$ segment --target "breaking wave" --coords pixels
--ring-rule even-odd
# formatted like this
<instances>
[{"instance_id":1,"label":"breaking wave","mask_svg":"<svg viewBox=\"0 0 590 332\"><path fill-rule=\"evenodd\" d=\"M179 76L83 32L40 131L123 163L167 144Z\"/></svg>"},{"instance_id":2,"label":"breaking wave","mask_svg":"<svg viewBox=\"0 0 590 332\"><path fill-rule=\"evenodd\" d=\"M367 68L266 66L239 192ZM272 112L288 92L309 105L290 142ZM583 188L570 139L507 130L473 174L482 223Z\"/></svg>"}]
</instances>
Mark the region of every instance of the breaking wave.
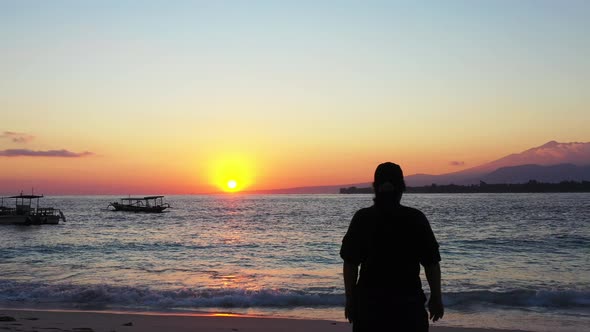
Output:
<instances>
[{"instance_id":1,"label":"breaking wave","mask_svg":"<svg viewBox=\"0 0 590 332\"><path fill-rule=\"evenodd\" d=\"M63 306L101 308L144 308L159 310L212 308L263 308L267 307L280 308L307 307L336 307L344 305L344 295L340 293L313 293L284 289L268 289L256 290L234 289L196 289L184 288L172 290L161 290L144 287L101 285L80 285L68 284L50 285L38 283L25 283L3 280L0 284L0 305L18 304L23 305L50 304ZM563 308L590 308L590 291L578 290L544 290L540 291L524 290L504 291L506 292L482 291L473 291L449 293L444 295L445 304L449 307L458 310L475 306L486 305L490 307L510 307L519 308L540 307L556 309Z\"/></svg>"}]
</instances>

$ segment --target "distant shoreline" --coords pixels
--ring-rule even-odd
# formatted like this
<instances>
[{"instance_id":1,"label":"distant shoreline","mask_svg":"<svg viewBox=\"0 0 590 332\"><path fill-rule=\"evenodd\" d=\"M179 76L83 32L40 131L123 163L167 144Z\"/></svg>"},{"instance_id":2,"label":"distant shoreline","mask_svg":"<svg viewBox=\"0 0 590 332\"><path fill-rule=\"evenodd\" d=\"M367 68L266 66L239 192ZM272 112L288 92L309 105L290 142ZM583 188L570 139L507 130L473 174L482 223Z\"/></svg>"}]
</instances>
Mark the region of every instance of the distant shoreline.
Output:
<instances>
[{"instance_id":1,"label":"distant shoreline","mask_svg":"<svg viewBox=\"0 0 590 332\"><path fill-rule=\"evenodd\" d=\"M590 181L577 182L573 181L565 181L558 183L543 183L532 180L526 183L514 184L489 184L482 182L476 185L456 185L452 184L446 185L440 185L434 184L427 186L407 187L406 193L565 193L590 192ZM340 194L373 194L373 187L348 187L346 188L340 188Z\"/></svg>"}]
</instances>

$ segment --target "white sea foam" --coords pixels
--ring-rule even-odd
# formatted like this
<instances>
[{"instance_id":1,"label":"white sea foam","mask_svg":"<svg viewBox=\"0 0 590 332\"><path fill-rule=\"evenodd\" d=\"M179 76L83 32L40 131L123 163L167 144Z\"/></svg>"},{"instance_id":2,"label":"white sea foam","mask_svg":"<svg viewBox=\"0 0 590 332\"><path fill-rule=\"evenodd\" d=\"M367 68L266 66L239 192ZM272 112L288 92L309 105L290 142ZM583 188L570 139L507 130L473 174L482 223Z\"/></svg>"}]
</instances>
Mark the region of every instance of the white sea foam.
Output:
<instances>
[{"instance_id":1,"label":"white sea foam","mask_svg":"<svg viewBox=\"0 0 590 332\"><path fill-rule=\"evenodd\" d=\"M160 290L147 287L114 286L109 284L93 285L79 285L65 284L51 285L40 283L28 283L0 280L0 303L13 303L28 304L51 303L62 304L119 307L151 307L155 309L190 308L248 308L263 307L286 308L305 306L344 306L344 293L312 293L299 290L277 289L248 290L244 289L195 289L183 288L171 290ZM444 302L447 307L460 310L486 305L520 308L540 307L557 309L572 308L590 308L590 292L570 290L560 291L543 291L515 290L508 292L476 291L453 293L445 293Z\"/></svg>"}]
</instances>

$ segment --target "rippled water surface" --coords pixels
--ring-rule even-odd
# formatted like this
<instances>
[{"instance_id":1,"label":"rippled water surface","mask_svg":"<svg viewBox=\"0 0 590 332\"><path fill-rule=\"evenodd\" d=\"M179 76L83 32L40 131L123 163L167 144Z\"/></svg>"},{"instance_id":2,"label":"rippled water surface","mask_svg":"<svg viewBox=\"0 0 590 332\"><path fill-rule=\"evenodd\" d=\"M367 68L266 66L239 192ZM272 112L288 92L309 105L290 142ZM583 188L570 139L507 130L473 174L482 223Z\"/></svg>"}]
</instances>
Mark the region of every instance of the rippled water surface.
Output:
<instances>
[{"instance_id":1,"label":"rippled water surface","mask_svg":"<svg viewBox=\"0 0 590 332\"><path fill-rule=\"evenodd\" d=\"M217 311L343 320L342 307L344 301L339 250L341 240L355 211L371 204L371 195L300 195L252 196L229 195L225 196L169 196L168 201L174 207L163 214L141 214L107 211L106 205L119 197L98 196L80 197L46 197L41 205L62 208L68 221L56 226L4 226L0 228L0 306L118 310L187 311ZM426 214L441 245L444 299L448 311L442 324L452 325L526 328L538 331L587 331L590 322L590 194L407 194L402 204L419 208Z\"/></svg>"}]
</instances>

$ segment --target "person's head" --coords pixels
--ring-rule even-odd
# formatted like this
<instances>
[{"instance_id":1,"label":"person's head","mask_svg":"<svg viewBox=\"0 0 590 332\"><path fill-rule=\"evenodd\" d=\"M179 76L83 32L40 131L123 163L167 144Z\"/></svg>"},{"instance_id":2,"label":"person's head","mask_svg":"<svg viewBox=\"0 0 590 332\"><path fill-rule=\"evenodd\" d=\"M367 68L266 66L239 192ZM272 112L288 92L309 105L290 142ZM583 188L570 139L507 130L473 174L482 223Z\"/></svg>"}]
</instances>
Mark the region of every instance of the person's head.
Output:
<instances>
[{"instance_id":1,"label":"person's head","mask_svg":"<svg viewBox=\"0 0 590 332\"><path fill-rule=\"evenodd\" d=\"M406 189L402 170L400 166L391 162L380 163L375 171L373 186L375 194L375 202L379 204L399 204L402 194Z\"/></svg>"}]
</instances>

